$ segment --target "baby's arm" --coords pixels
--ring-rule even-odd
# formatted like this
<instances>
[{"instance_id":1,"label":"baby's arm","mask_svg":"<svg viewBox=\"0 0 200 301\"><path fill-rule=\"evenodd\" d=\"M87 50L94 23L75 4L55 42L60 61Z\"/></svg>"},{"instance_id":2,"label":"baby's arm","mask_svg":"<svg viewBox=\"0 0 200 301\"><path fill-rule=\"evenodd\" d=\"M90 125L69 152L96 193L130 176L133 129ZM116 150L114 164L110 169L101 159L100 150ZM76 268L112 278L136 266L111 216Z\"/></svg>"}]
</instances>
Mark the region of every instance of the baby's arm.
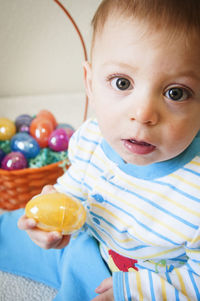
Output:
<instances>
[{"instance_id":1,"label":"baby's arm","mask_svg":"<svg viewBox=\"0 0 200 301\"><path fill-rule=\"evenodd\" d=\"M200 227L194 237L193 241L185 245L185 250L188 257L188 261L180 267L174 268L172 270L166 267L166 271L161 273L156 272L142 268L137 271L129 272L113 272L113 288L116 301L118 300L122 301L133 300L159 300L174 301L178 300L185 301L183 300L200 301Z\"/></svg>"},{"instance_id":2,"label":"baby's arm","mask_svg":"<svg viewBox=\"0 0 200 301\"><path fill-rule=\"evenodd\" d=\"M38 229L36 221L33 219L29 219L24 215L19 219L18 224L19 229L24 230L25 230L33 242L35 243L42 248L47 249L52 249L50 248L59 249L63 248L69 243L70 237L70 235L63 235L60 233L55 231L49 232L43 231ZM42 194L46 194L51 193L56 191L54 187L50 185L44 187L41 193Z\"/></svg>"}]
</instances>

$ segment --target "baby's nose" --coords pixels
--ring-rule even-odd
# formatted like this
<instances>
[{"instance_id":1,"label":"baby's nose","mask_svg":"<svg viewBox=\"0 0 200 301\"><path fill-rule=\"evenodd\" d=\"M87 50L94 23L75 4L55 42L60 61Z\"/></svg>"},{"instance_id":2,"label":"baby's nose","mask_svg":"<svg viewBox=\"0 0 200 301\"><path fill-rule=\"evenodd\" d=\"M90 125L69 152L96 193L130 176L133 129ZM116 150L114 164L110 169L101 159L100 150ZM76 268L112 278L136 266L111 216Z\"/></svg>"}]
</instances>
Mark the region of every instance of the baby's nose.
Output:
<instances>
[{"instance_id":1,"label":"baby's nose","mask_svg":"<svg viewBox=\"0 0 200 301\"><path fill-rule=\"evenodd\" d=\"M130 120L134 120L140 123L145 124L154 125L158 122L159 118L159 114L158 109L156 105L155 101L148 100L145 100L141 101L137 101L134 106L130 111Z\"/></svg>"}]
</instances>

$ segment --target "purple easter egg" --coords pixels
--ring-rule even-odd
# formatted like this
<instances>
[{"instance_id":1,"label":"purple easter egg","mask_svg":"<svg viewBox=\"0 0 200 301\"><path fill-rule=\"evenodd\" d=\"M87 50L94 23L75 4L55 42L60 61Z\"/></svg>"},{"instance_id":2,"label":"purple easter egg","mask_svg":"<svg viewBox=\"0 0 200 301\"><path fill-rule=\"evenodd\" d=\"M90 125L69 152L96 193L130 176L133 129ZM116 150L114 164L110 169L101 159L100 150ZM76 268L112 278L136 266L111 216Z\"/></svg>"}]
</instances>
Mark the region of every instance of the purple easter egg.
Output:
<instances>
[{"instance_id":1,"label":"purple easter egg","mask_svg":"<svg viewBox=\"0 0 200 301\"><path fill-rule=\"evenodd\" d=\"M27 167L27 161L25 157L22 153L18 152L12 152L8 154L3 158L3 159L1 163L1 168L7 170L16 170L23 169Z\"/></svg>"},{"instance_id":2,"label":"purple easter egg","mask_svg":"<svg viewBox=\"0 0 200 301\"><path fill-rule=\"evenodd\" d=\"M20 132L30 133L29 132L29 126L27 125L21 125L18 130Z\"/></svg>"},{"instance_id":3,"label":"purple easter egg","mask_svg":"<svg viewBox=\"0 0 200 301\"><path fill-rule=\"evenodd\" d=\"M17 130L18 132L19 130L19 128L23 125L30 126L30 122L31 123L33 119L30 115L26 114L21 114L23 115L20 115L16 118L15 123Z\"/></svg>"},{"instance_id":4,"label":"purple easter egg","mask_svg":"<svg viewBox=\"0 0 200 301\"><path fill-rule=\"evenodd\" d=\"M49 137L48 142L48 144L49 148L55 151L62 151L67 150L68 146L69 139L65 130L61 128L53 131Z\"/></svg>"},{"instance_id":5,"label":"purple easter egg","mask_svg":"<svg viewBox=\"0 0 200 301\"><path fill-rule=\"evenodd\" d=\"M0 166L1 164L1 163L6 154L1 148L0 150Z\"/></svg>"},{"instance_id":6,"label":"purple easter egg","mask_svg":"<svg viewBox=\"0 0 200 301\"><path fill-rule=\"evenodd\" d=\"M58 124L57 128L55 129L57 129L61 128L65 130L69 139L70 139L73 134L75 131L75 129L69 124L65 123L62 123Z\"/></svg>"}]
</instances>

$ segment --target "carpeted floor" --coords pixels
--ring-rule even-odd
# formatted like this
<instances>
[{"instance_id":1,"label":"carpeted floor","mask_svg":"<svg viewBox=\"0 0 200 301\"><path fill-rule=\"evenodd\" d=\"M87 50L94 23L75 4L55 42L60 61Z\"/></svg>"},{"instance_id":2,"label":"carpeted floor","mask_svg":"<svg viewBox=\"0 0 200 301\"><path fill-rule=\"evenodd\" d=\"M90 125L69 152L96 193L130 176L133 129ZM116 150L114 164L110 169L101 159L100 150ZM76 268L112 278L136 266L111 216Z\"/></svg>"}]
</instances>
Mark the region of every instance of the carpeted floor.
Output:
<instances>
[{"instance_id":1,"label":"carpeted floor","mask_svg":"<svg viewBox=\"0 0 200 301\"><path fill-rule=\"evenodd\" d=\"M44 284L33 281L23 277L17 276L7 273L0 271L0 301L52 301L56 294L57 293L55 289L49 287L44 285Z\"/></svg>"}]
</instances>

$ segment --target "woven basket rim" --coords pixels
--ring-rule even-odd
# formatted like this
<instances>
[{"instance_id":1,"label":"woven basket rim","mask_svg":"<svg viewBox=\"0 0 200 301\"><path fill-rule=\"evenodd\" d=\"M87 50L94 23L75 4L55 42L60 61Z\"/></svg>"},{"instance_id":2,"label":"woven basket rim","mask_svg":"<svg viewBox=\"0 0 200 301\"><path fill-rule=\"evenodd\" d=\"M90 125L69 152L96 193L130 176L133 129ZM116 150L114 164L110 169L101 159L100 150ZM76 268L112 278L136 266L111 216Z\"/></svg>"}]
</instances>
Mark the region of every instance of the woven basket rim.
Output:
<instances>
[{"instance_id":1,"label":"woven basket rim","mask_svg":"<svg viewBox=\"0 0 200 301\"><path fill-rule=\"evenodd\" d=\"M59 166L64 161L59 161L51 164L36 168L28 168L17 170L5 170L0 168L0 175L21 175L29 173L38 173L38 171L45 171L50 169L54 167L59 167ZM60 166L60 167L61 168L63 167Z\"/></svg>"}]
</instances>

